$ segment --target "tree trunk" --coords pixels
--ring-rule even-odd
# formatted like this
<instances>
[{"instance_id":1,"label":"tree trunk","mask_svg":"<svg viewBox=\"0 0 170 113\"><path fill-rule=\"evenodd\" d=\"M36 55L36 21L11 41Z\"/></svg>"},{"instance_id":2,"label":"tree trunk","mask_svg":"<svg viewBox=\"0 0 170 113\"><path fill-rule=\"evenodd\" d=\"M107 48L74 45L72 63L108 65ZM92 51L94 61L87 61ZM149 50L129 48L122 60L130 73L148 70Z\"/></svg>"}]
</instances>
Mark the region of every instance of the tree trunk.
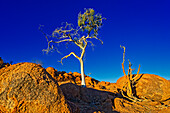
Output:
<instances>
[{"instance_id":1,"label":"tree trunk","mask_svg":"<svg viewBox=\"0 0 170 113\"><path fill-rule=\"evenodd\" d=\"M132 87L130 77L130 75L127 75L128 84L127 91L127 96L132 97Z\"/></svg>"},{"instance_id":2,"label":"tree trunk","mask_svg":"<svg viewBox=\"0 0 170 113\"><path fill-rule=\"evenodd\" d=\"M81 71L81 78L82 82L81 80L81 85L84 87L86 87L85 80L84 67L84 63L82 59L80 59Z\"/></svg>"}]
</instances>

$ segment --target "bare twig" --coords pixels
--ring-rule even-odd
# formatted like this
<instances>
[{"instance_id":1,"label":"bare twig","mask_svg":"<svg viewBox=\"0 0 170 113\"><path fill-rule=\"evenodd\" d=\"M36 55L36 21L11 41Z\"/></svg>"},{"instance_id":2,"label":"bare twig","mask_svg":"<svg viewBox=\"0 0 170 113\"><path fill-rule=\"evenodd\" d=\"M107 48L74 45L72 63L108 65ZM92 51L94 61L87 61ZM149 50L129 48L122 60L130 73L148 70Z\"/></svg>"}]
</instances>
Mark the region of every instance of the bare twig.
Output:
<instances>
[{"instance_id":1,"label":"bare twig","mask_svg":"<svg viewBox=\"0 0 170 113\"><path fill-rule=\"evenodd\" d=\"M122 67L125 78L127 76L125 72L124 66L125 58L125 47L120 45L120 47L124 49L123 56L123 58Z\"/></svg>"},{"instance_id":2,"label":"bare twig","mask_svg":"<svg viewBox=\"0 0 170 113\"><path fill-rule=\"evenodd\" d=\"M139 75L140 68L140 64L136 75L133 79L134 83L140 76Z\"/></svg>"}]
</instances>

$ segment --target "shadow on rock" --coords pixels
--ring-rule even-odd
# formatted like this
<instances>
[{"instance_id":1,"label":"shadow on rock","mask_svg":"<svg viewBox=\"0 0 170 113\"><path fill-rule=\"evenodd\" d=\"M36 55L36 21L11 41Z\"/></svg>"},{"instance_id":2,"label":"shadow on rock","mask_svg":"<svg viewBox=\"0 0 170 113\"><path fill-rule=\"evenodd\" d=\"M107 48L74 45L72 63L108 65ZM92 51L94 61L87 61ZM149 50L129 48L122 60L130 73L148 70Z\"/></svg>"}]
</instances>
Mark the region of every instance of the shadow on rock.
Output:
<instances>
[{"instance_id":1,"label":"shadow on rock","mask_svg":"<svg viewBox=\"0 0 170 113\"><path fill-rule=\"evenodd\" d=\"M64 84L60 85L60 87L62 90L64 95L67 100L72 102L76 104L80 109L80 112L83 113L90 113L97 112L114 113L119 113L115 111L114 112L114 107L112 103L112 100L116 97L114 93L109 92L105 91L102 91L90 88L86 88L79 86L75 84L69 83Z\"/></svg>"}]
</instances>

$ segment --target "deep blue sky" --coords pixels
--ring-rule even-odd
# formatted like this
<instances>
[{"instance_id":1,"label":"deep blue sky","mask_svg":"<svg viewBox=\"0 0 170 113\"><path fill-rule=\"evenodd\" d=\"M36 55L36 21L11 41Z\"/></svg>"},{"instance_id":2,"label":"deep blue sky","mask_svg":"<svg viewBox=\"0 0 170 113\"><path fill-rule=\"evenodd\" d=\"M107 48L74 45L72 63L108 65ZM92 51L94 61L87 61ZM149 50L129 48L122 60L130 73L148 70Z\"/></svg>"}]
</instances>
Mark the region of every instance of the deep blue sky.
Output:
<instances>
[{"instance_id":1,"label":"deep blue sky","mask_svg":"<svg viewBox=\"0 0 170 113\"><path fill-rule=\"evenodd\" d=\"M58 49L62 51L62 55L55 53L43 54L42 49L47 49L47 43L45 38L38 29L39 25L44 25L44 31L50 34L56 27L60 27L62 22L66 22L73 23L76 27L78 13L84 11L84 8L93 8L97 12L101 13L103 17L108 18L103 22L103 26L99 33L104 43L102 46L98 41L94 42L96 45L93 51L91 47L87 48L85 59L85 74L91 73L90 76L101 81L107 81L114 82L123 75L121 67L123 50L120 48L120 44L126 46L126 69L128 69L128 58L132 62L133 66L137 70L139 64L141 65L141 69L140 73L145 73L156 74L170 80L170 6L169 0L146 0L148 1L140 0L100 0L27 0L29 1L21 0L1 0L0 3L0 55L4 60L6 62L13 61L14 63L23 62L31 62L37 60L43 62L43 67L45 68L51 66L61 71L72 72L76 71L80 73L79 63L77 59L73 57L63 60L64 65L62 65L57 61L70 51L62 46ZM71 48L72 52L77 48Z\"/></svg>"}]
</instances>

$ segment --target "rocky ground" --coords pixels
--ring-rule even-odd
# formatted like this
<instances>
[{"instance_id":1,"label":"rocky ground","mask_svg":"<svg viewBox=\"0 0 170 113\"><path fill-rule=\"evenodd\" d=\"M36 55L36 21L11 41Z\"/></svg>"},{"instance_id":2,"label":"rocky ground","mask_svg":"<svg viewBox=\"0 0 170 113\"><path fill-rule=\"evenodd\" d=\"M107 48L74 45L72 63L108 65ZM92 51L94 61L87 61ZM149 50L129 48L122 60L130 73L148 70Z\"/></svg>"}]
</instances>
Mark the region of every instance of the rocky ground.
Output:
<instances>
[{"instance_id":1,"label":"rocky ground","mask_svg":"<svg viewBox=\"0 0 170 113\"><path fill-rule=\"evenodd\" d=\"M3 66L0 70L0 112L4 113L19 112L23 113L27 112L36 113L38 112L43 113L47 112L50 113L166 113L170 112L170 82L167 80L159 76L150 74L141 74L141 77L134 86L135 96L142 101L133 101L126 98L119 92L122 91L126 94L126 89L122 88L126 83L126 78L124 77L119 78L117 82L113 83L95 80L95 79L88 76L85 77L87 87L85 88L81 87L81 74L76 72L71 72L67 73L63 71L61 72L51 67L45 69L39 65L32 63L18 63L18 64Z\"/></svg>"}]
</instances>

